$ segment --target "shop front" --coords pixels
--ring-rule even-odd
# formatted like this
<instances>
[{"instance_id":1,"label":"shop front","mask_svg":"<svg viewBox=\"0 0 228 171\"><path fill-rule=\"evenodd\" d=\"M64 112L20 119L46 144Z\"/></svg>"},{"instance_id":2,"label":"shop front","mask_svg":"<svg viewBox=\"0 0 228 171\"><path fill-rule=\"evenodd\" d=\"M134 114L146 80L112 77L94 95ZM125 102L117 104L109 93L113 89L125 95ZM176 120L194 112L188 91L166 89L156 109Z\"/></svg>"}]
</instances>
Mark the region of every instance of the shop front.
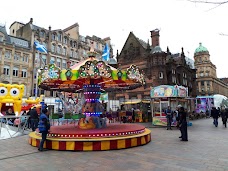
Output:
<instances>
[{"instance_id":1,"label":"shop front","mask_svg":"<svg viewBox=\"0 0 228 171\"><path fill-rule=\"evenodd\" d=\"M152 119L152 124L155 125L166 126L167 124L165 112L169 105L173 111L175 110L178 105L180 105L184 107L185 109L190 110L188 107L191 106L189 101L187 98L188 96L188 88L182 86L174 85L175 86L169 85L162 85L155 87L151 87L151 93L150 91L151 97L151 109L153 120ZM176 125L176 122L174 117L173 120L173 125Z\"/></svg>"}]
</instances>

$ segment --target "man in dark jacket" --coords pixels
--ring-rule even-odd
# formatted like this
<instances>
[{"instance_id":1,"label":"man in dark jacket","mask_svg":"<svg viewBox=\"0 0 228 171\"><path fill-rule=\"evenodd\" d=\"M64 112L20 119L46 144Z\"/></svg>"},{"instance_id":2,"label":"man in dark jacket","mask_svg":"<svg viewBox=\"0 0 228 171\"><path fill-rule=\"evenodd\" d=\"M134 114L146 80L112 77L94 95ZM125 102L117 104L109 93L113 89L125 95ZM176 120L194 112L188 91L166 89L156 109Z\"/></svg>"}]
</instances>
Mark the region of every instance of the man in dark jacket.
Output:
<instances>
[{"instance_id":1,"label":"man in dark jacket","mask_svg":"<svg viewBox=\"0 0 228 171\"><path fill-rule=\"evenodd\" d=\"M38 122L39 118L38 114L36 110L36 108L35 106L32 110L31 108L30 114L30 118L32 131L35 131L38 126Z\"/></svg>"},{"instance_id":2,"label":"man in dark jacket","mask_svg":"<svg viewBox=\"0 0 228 171\"><path fill-rule=\"evenodd\" d=\"M212 107L211 114L212 118L213 116L214 122L213 122L216 128L218 125L218 123L219 111L214 107Z\"/></svg>"},{"instance_id":3,"label":"man in dark jacket","mask_svg":"<svg viewBox=\"0 0 228 171\"><path fill-rule=\"evenodd\" d=\"M170 129L171 131L172 128L171 127L173 115L173 113L169 105L168 107L165 111L166 116L167 120L167 130Z\"/></svg>"},{"instance_id":4,"label":"man in dark jacket","mask_svg":"<svg viewBox=\"0 0 228 171\"><path fill-rule=\"evenodd\" d=\"M39 131L42 135L42 139L39 146L38 150L40 151L44 151L43 146L43 145L47 138L47 134L49 133L50 128L50 124L49 120L48 115L49 114L47 109L43 109L41 115L40 113L39 127L38 125Z\"/></svg>"}]
</instances>

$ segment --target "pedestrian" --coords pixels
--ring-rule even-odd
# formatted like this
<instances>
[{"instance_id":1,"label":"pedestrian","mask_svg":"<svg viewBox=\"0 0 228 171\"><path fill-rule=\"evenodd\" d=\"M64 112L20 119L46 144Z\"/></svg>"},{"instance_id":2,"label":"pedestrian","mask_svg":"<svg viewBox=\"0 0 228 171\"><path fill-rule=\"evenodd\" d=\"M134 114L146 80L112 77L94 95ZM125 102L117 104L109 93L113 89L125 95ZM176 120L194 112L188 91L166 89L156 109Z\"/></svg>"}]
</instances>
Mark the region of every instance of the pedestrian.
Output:
<instances>
[{"instance_id":1,"label":"pedestrian","mask_svg":"<svg viewBox=\"0 0 228 171\"><path fill-rule=\"evenodd\" d=\"M211 114L211 115L213 118L213 123L215 126L216 128L218 125L218 120L219 114L219 110L218 110L214 107L212 107Z\"/></svg>"},{"instance_id":2,"label":"pedestrian","mask_svg":"<svg viewBox=\"0 0 228 171\"><path fill-rule=\"evenodd\" d=\"M180 107L179 114L180 114L180 118L179 125L181 133L181 137L178 138L181 138L181 141L188 141L187 125L187 121L186 116L187 118L187 113L185 112L184 107Z\"/></svg>"},{"instance_id":3,"label":"pedestrian","mask_svg":"<svg viewBox=\"0 0 228 171\"><path fill-rule=\"evenodd\" d=\"M26 115L28 116L27 127L29 130L31 127L31 120L30 116L31 108L30 108L27 113Z\"/></svg>"},{"instance_id":4,"label":"pedestrian","mask_svg":"<svg viewBox=\"0 0 228 171\"><path fill-rule=\"evenodd\" d=\"M227 108L226 110L224 106L222 106L221 109L221 115L223 124L225 127L226 129L227 125L228 111L228 110Z\"/></svg>"},{"instance_id":5,"label":"pedestrian","mask_svg":"<svg viewBox=\"0 0 228 171\"><path fill-rule=\"evenodd\" d=\"M49 114L47 109L45 109L47 108L43 109L40 115L39 124L38 123L39 132L41 133L42 137L38 150L40 151L44 151L43 147L44 143L45 142L47 138L47 134L49 133L50 128L50 124L48 116Z\"/></svg>"},{"instance_id":6,"label":"pedestrian","mask_svg":"<svg viewBox=\"0 0 228 171\"><path fill-rule=\"evenodd\" d=\"M171 109L169 105L168 107L165 111L166 116L167 120L167 130L170 130L168 129L172 130L171 126L172 122L173 115L172 117L173 114Z\"/></svg>"},{"instance_id":7,"label":"pedestrian","mask_svg":"<svg viewBox=\"0 0 228 171\"><path fill-rule=\"evenodd\" d=\"M36 108L37 107L33 107L33 109L31 109L30 114L31 125L32 131L35 131L37 129L39 118Z\"/></svg>"},{"instance_id":8,"label":"pedestrian","mask_svg":"<svg viewBox=\"0 0 228 171\"><path fill-rule=\"evenodd\" d=\"M135 120L135 110L136 109L132 108L132 121L134 124Z\"/></svg>"}]
</instances>

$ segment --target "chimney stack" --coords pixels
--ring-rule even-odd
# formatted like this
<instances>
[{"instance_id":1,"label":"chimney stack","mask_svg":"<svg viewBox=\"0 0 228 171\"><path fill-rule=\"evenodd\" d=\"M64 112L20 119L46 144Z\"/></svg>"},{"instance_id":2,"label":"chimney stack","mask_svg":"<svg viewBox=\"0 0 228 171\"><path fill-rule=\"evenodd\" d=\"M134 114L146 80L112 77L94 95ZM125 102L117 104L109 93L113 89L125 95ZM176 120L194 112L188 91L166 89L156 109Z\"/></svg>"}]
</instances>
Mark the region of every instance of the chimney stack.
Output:
<instances>
[{"instance_id":1,"label":"chimney stack","mask_svg":"<svg viewBox=\"0 0 228 171\"><path fill-rule=\"evenodd\" d=\"M33 18L30 18L30 24L33 24Z\"/></svg>"},{"instance_id":2,"label":"chimney stack","mask_svg":"<svg viewBox=\"0 0 228 171\"><path fill-rule=\"evenodd\" d=\"M159 39L159 35L160 37L159 33L159 29L154 29L156 30L149 31L151 32L151 37L152 45L153 49L155 46L160 46Z\"/></svg>"}]
</instances>

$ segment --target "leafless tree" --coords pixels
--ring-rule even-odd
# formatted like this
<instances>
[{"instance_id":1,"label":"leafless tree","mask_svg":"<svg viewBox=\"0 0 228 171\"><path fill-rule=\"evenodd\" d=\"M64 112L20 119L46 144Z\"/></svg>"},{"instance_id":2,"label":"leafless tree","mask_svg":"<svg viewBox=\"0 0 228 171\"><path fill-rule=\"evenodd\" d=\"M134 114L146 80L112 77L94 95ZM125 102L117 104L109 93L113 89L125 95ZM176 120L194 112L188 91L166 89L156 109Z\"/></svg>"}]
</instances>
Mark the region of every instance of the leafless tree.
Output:
<instances>
[{"instance_id":1,"label":"leafless tree","mask_svg":"<svg viewBox=\"0 0 228 171\"><path fill-rule=\"evenodd\" d=\"M187 0L187 1L195 3L200 3L209 4L213 4L216 6L208 10L209 11L218 7L224 4L228 3L228 1L215 1L211 0L213 1L201 0Z\"/></svg>"}]
</instances>

